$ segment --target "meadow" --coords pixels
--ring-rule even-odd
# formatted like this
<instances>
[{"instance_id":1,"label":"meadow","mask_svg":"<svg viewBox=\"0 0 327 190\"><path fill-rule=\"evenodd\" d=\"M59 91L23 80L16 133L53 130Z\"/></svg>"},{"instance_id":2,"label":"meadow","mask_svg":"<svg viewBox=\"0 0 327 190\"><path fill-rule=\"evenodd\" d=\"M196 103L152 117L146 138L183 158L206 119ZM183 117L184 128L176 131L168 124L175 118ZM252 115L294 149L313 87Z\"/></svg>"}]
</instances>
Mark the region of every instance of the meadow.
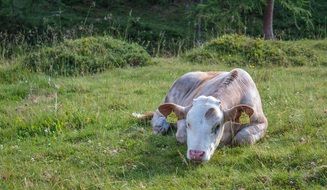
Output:
<instances>
[{"instance_id":1,"label":"meadow","mask_svg":"<svg viewBox=\"0 0 327 190\"><path fill-rule=\"evenodd\" d=\"M294 42L294 44L302 44L315 52L318 58L313 59L314 64L287 65L281 66L271 64L265 66L254 64L246 64L236 65L232 63L251 57L244 52L245 57L232 55L236 59L219 62L198 63L187 56L151 58L151 64L143 67L128 66L103 70L94 74L68 75L52 74L38 69L31 71L24 66L25 54L9 59L1 59L0 74L0 189L7 189L325 189L327 185L327 93L326 40L316 41L305 41ZM253 146L233 147L225 147L217 149L212 159L207 163L198 165L185 160L186 146L177 143L173 130L164 136L153 134L149 122L139 121L132 117L132 112L154 111L163 100L172 83L181 75L190 71L228 71L236 67L241 67L250 73L256 83L262 99L264 111L268 119L269 125L266 137ZM306 57L300 57L300 63L305 63Z\"/></svg>"}]
</instances>

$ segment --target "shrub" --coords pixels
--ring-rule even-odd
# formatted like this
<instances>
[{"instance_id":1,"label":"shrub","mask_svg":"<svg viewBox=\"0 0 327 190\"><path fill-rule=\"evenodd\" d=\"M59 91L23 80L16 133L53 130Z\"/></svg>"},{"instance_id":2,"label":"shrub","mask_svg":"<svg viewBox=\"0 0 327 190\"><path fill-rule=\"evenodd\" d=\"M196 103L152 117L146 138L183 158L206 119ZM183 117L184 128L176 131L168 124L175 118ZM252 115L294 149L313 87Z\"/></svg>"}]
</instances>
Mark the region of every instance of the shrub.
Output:
<instances>
[{"instance_id":1,"label":"shrub","mask_svg":"<svg viewBox=\"0 0 327 190\"><path fill-rule=\"evenodd\" d=\"M77 75L90 74L100 72L110 68L130 66L142 66L151 64L151 56L140 46L133 43L132 44L109 37L89 37L75 40L66 40L56 46L41 48L25 57L24 62L28 69L38 72L38 71L46 73L50 75Z\"/></svg>"},{"instance_id":2,"label":"shrub","mask_svg":"<svg viewBox=\"0 0 327 190\"><path fill-rule=\"evenodd\" d=\"M266 41L262 39L256 39L238 35L224 35L205 44L202 47L194 49L186 53L183 57L190 62L209 63L225 63L231 65L261 65L259 66L268 65L280 65L284 66L295 65L316 65L318 57L312 50L300 44L297 44L293 42L273 41Z\"/></svg>"}]
</instances>

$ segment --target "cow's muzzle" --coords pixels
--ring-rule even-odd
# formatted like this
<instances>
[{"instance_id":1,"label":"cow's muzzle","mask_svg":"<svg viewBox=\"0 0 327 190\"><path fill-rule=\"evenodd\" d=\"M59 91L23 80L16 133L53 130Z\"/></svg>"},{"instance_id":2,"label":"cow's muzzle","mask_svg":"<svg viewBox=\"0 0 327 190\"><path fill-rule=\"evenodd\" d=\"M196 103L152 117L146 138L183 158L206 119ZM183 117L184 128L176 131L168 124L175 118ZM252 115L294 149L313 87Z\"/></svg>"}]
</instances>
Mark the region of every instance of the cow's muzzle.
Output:
<instances>
[{"instance_id":1,"label":"cow's muzzle","mask_svg":"<svg viewBox=\"0 0 327 190\"><path fill-rule=\"evenodd\" d=\"M205 153L204 151L196 150L189 150L189 156L192 161L202 161L204 157Z\"/></svg>"}]
</instances>

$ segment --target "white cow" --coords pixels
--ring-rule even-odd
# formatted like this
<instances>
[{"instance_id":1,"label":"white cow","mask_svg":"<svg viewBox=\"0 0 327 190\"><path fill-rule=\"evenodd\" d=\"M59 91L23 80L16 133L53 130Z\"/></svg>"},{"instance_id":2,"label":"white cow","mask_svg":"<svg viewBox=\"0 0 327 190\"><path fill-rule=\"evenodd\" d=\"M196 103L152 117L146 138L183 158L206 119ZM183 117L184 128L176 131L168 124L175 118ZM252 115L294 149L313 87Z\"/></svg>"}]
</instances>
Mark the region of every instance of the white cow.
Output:
<instances>
[{"instance_id":1,"label":"white cow","mask_svg":"<svg viewBox=\"0 0 327 190\"><path fill-rule=\"evenodd\" d=\"M194 161L208 161L211 157L219 144L224 145L234 145L253 144L265 135L268 124L267 120L263 112L260 95L253 80L247 72L241 69L235 69L230 72L191 72L184 75L176 80L166 96L163 104L159 106L157 111L153 113L151 123L155 134L160 134L165 133L170 127L165 118L172 112L178 116L176 137L179 142L183 143L187 142L187 158ZM250 117L249 123L241 124L239 120L242 112L246 113Z\"/></svg>"}]
</instances>

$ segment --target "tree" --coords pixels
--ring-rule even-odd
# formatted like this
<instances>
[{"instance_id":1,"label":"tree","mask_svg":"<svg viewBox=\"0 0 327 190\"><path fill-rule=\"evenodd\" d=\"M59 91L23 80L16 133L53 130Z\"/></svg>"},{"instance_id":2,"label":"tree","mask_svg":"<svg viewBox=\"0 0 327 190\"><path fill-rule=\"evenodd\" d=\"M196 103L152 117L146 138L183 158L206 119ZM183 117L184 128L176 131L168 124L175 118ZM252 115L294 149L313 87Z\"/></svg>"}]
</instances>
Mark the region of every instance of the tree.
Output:
<instances>
[{"instance_id":1,"label":"tree","mask_svg":"<svg viewBox=\"0 0 327 190\"><path fill-rule=\"evenodd\" d=\"M273 31L273 16L274 4L274 0L267 0L267 3L265 9L263 21L263 31L264 39L269 40L275 39L275 37Z\"/></svg>"},{"instance_id":2,"label":"tree","mask_svg":"<svg viewBox=\"0 0 327 190\"><path fill-rule=\"evenodd\" d=\"M192 1L194 5L189 18L196 22L201 18L202 35L202 37L209 36L207 37L217 36L228 33L249 34L255 36L262 35L266 39L274 39L275 37L273 29L273 21L275 20L274 26L279 35L282 33L285 36L278 36L280 37L293 38L289 34L296 35L299 31L303 31L305 29L309 30L312 25L310 0L241 0L207 0L203 3L199 3L199 1ZM276 15L274 20L274 6Z\"/></svg>"}]
</instances>

